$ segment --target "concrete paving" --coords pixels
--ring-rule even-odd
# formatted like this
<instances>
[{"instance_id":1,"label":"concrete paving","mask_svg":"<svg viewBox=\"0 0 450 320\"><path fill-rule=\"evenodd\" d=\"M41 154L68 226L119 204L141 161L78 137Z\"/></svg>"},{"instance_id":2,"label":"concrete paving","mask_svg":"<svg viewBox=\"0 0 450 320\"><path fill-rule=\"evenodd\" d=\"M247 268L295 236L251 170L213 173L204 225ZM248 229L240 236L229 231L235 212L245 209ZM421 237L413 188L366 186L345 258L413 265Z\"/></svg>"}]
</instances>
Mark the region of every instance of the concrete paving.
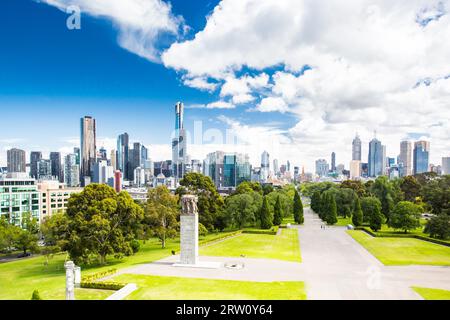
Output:
<instances>
[{"instance_id":1,"label":"concrete paving","mask_svg":"<svg viewBox=\"0 0 450 320\"><path fill-rule=\"evenodd\" d=\"M403 299L412 300L422 298L409 287L417 286L450 290L450 267L420 266L407 266L391 267L385 266L347 234L345 227L328 227L321 229L322 222L309 208L305 208L305 225L296 227L299 231L299 238L302 256L302 263L291 262L278 260L222 257L200 257L201 261L223 263L220 269L175 268L172 264L179 261L179 256L174 256L149 264L145 264L122 270L119 274L135 274L169 276L262 282L279 281L302 281L306 282L308 299L317 300L329 299L334 300L364 300L371 299L378 300ZM239 270L232 270L225 267L226 263L243 263L245 267Z\"/></svg>"}]
</instances>

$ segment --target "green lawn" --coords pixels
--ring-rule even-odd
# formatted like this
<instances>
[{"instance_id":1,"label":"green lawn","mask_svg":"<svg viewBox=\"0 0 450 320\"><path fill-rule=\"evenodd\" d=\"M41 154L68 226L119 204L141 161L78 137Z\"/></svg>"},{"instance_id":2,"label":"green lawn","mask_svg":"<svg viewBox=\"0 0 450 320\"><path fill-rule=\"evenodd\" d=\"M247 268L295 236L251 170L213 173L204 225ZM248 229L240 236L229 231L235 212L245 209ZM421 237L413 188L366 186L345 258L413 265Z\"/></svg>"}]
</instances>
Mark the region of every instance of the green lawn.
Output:
<instances>
[{"instance_id":1,"label":"green lawn","mask_svg":"<svg viewBox=\"0 0 450 320\"><path fill-rule=\"evenodd\" d=\"M65 295L65 279L64 262L66 257L65 253L54 256L49 262L47 267L44 266L45 258L41 256L17 261L4 263L0 264L0 300L27 300L31 298L32 293L35 289L39 290L40 294L42 298L51 300L64 299ZM179 239L172 239L167 242L166 249L161 249L160 242L156 239L152 239L141 245L141 249L136 255L122 259L109 258L106 266L82 266L82 273L85 275L113 268L121 269L135 265L155 261L171 255L171 250L179 250ZM103 291L79 289L77 293L80 299L102 299L108 296ZM200 239L202 240L212 240L222 234L212 234Z\"/></svg>"},{"instance_id":2,"label":"green lawn","mask_svg":"<svg viewBox=\"0 0 450 320\"><path fill-rule=\"evenodd\" d=\"M282 224L286 225L286 224L290 223L292 225L296 224L295 220L294 219L293 214L292 216L286 217L283 218Z\"/></svg>"},{"instance_id":3,"label":"green lawn","mask_svg":"<svg viewBox=\"0 0 450 320\"><path fill-rule=\"evenodd\" d=\"M131 300L306 300L306 294L304 282L252 282L188 278L174 277L167 277L123 274L114 278L117 281L127 283L136 283L139 288L126 299Z\"/></svg>"},{"instance_id":4,"label":"green lawn","mask_svg":"<svg viewBox=\"0 0 450 320\"><path fill-rule=\"evenodd\" d=\"M350 235L385 265L433 265L450 266L450 247L440 245L429 242L411 238L389 238L373 237L362 231L353 230L351 231L347 231Z\"/></svg>"},{"instance_id":5,"label":"green lawn","mask_svg":"<svg viewBox=\"0 0 450 320\"><path fill-rule=\"evenodd\" d=\"M344 217L338 217L338 222L334 225L339 226L346 226L350 224L353 225L352 218L350 217L342 218Z\"/></svg>"},{"instance_id":6,"label":"green lawn","mask_svg":"<svg viewBox=\"0 0 450 320\"><path fill-rule=\"evenodd\" d=\"M450 300L450 291L438 289L433 289L416 287L412 287L412 289L418 293L420 295L426 300Z\"/></svg>"},{"instance_id":7,"label":"green lawn","mask_svg":"<svg viewBox=\"0 0 450 320\"><path fill-rule=\"evenodd\" d=\"M215 256L238 257L244 255L248 258L261 258L285 260L290 261L301 262L300 248L297 229L280 229L282 230L280 235L248 234L244 234L200 249L200 254L207 256Z\"/></svg>"}]
</instances>

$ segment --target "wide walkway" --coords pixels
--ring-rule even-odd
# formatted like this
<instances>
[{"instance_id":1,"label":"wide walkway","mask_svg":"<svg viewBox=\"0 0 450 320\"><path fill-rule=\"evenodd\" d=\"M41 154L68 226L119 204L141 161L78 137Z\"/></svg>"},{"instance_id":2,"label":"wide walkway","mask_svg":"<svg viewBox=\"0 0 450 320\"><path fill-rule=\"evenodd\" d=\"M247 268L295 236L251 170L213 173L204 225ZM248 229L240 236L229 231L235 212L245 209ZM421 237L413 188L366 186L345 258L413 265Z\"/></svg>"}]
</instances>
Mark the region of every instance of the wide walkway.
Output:
<instances>
[{"instance_id":1,"label":"wide walkway","mask_svg":"<svg viewBox=\"0 0 450 320\"><path fill-rule=\"evenodd\" d=\"M299 238L302 255L302 263L265 259L234 258L220 257L199 257L203 261L213 261L225 263L244 263L246 268L239 270L231 270L222 266L220 269L202 269L173 267L172 263L179 261L179 256L173 256L153 263L141 265L120 271L120 273L168 276L248 281L302 281L306 282L308 299L334 299L338 300L381 299L420 299L422 298L409 287L417 286L450 290L450 267L416 266L387 267L381 263L363 247L347 234L345 227L329 227L321 229L322 222L313 214L309 208L305 208L305 225L296 227L299 231Z\"/></svg>"}]
</instances>

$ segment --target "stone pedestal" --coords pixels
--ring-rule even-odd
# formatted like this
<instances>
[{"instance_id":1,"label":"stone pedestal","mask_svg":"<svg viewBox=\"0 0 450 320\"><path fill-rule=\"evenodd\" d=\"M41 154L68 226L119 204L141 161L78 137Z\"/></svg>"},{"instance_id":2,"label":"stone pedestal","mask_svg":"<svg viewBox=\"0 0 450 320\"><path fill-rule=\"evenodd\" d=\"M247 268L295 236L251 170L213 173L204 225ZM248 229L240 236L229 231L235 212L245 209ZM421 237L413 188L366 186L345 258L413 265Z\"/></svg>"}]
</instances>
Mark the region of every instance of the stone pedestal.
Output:
<instances>
[{"instance_id":1,"label":"stone pedestal","mask_svg":"<svg viewBox=\"0 0 450 320\"><path fill-rule=\"evenodd\" d=\"M198 222L197 201L197 197L191 195L187 195L182 197L182 212L180 218L181 227L180 228L181 252L180 263L187 265L196 265L198 262L199 249L198 240Z\"/></svg>"}]
</instances>

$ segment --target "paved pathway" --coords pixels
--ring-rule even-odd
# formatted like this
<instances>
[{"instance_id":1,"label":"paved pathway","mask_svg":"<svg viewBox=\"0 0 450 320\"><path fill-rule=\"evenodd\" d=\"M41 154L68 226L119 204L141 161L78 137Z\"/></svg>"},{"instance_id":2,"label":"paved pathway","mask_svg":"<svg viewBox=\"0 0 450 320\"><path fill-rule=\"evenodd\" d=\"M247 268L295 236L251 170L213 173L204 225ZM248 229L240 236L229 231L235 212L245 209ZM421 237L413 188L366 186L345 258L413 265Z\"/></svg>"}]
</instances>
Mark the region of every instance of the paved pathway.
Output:
<instances>
[{"instance_id":1,"label":"paved pathway","mask_svg":"<svg viewBox=\"0 0 450 320\"><path fill-rule=\"evenodd\" d=\"M200 269L171 267L173 263L179 261L179 256L173 256L153 263L141 265L120 271L120 274L126 273L152 275L249 281L306 281L308 299L329 299L342 300L377 299L420 299L422 298L409 287L418 286L450 290L450 267L416 266L386 267L363 247L347 234L345 227L328 227L324 229L320 228L322 222L309 208L305 208L305 224L298 227L303 262L299 263L276 260L220 257L199 257L203 261L215 261L225 263L241 262L245 264L245 268L240 270L231 270L223 267L219 269Z\"/></svg>"}]
</instances>

